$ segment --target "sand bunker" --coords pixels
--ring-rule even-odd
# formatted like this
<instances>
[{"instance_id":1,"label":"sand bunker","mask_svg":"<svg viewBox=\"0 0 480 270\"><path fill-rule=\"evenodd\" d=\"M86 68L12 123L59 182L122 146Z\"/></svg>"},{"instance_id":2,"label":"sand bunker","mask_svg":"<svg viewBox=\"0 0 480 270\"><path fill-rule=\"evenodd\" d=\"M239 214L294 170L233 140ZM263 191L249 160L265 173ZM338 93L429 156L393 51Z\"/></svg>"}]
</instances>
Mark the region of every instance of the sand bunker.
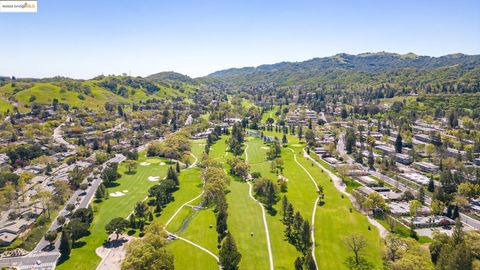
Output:
<instances>
[{"instance_id":1,"label":"sand bunker","mask_svg":"<svg viewBox=\"0 0 480 270\"><path fill-rule=\"evenodd\" d=\"M125 191L124 189L124 192L119 191L108 194L112 197L118 197L123 196L126 194L124 193Z\"/></svg>"},{"instance_id":2,"label":"sand bunker","mask_svg":"<svg viewBox=\"0 0 480 270\"><path fill-rule=\"evenodd\" d=\"M159 165L163 166L167 164L165 162L161 162Z\"/></svg>"},{"instance_id":3,"label":"sand bunker","mask_svg":"<svg viewBox=\"0 0 480 270\"><path fill-rule=\"evenodd\" d=\"M124 190L121 192L125 193L128 193L128 190Z\"/></svg>"},{"instance_id":4,"label":"sand bunker","mask_svg":"<svg viewBox=\"0 0 480 270\"><path fill-rule=\"evenodd\" d=\"M140 165L143 166L147 166L151 164L152 163L146 162L141 162Z\"/></svg>"},{"instance_id":5,"label":"sand bunker","mask_svg":"<svg viewBox=\"0 0 480 270\"><path fill-rule=\"evenodd\" d=\"M160 177L161 176L150 176L149 175L148 180L154 182L155 181L159 181Z\"/></svg>"},{"instance_id":6,"label":"sand bunker","mask_svg":"<svg viewBox=\"0 0 480 270\"><path fill-rule=\"evenodd\" d=\"M267 147L261 147L261 149L264 149L267 150L271 148Z\"/></svg>"}]
</instances>

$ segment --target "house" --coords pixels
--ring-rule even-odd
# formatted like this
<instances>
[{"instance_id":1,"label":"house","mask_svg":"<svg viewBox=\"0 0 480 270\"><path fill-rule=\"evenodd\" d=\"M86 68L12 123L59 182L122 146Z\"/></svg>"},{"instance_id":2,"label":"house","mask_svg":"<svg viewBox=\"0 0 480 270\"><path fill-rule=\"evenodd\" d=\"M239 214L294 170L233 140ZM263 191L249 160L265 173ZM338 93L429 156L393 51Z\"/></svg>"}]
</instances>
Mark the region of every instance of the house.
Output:
<instances>
[{"instance_id":1,"label":"house","mask_svg":"<svg viewBox=\"0 0 480 270\"><path fill-rule=\"evenodd\" d=\"M5 154L0 154L0 166L7 165L8 165L10 160L8 156Z\"/></svg>"},{"instance_id":2,"label":"house","mask_svg":"<svg viewBox=\"0 0 480 270\"><path fill-rule=\"evenodd\" d=\"M5 224L4 223L2 227L0 227L0 245L7 245L14 241L18 236L32 225L34 221L33 219L29 220L23 219L19 219L17 220L11 221Z\"/></svg>"},{"instance_id":3,"label":"house","mask_svg":"<svg viewBox=\"0 0 480 270\"><path fill-rule=\"evenodd\" d=\"M375 148L381 151L385 154L387 155L392 154L396 152L394 148L390 146L384 145L378 145L376 146L375 147Z\"/></svg>"},{"instance_id":4,"label":"house","mask_svg":"<svg viewBox=\"0 0 480 270\"><path fill-rule=\"evenodd\" d=\"M402 201L398 202L389 202L388 205L391 214L398 216L406 216L410 215L410 206L409 202L405 201ZM425 206L423 206L417 211L417 215L428 215L430 212L429 208Z\"/></svg>"},{"instance_id":5,"label":"house","mask_svg":"<svg viewBox=\"0 0 480 270\"><path fill-rule=\"evenodd\" d=\"M328 151L322 147L315 147L314 150L314 152L318 155L323 157L329 155Z\"/></svg>"},{"instance_id":6,"label":"house","mask_svg":"<svg viewBox=\"0 0 480 270\"><path fill-rule=\"evenodd\" d=\"M326 162L332 165L338 164L342 163L340 161L332 157L328 157L324 159Z\"/></svg>"},{"instance_id":7,"label":"house","mask_svg":"<svg viewBox=\"0 0 480 270\"><path fill-rule=\"evenodd\" d=\"M480 166L480 158L475 158L474 160L474 164L477 166Z\"/></svg>"},{"instance_id":8,"label":"house","mask_svg":"<svg viewBox=\"0 0 480 270\"><path fill-rule=\"evenodd\" d=\"M407 165L411 164L412 162L412 160L410 156L406 154L396 153L394 156L396 161L402 164Z\"/></svg>"},{"instance_id":9,"label":"house","mask_svg":"<svg viewBox=\"0 0 480 270\"><path fill-rule=\"evenodd\" d=\"M429 135L421 134L416 134L412 137L415 139L421 142L426 143L431 143L432 141L431 137Z\"/></svg>"},{"instance_id":10,"label":"house","mask_svg":"<svg viewBox=\"0 0 480 270\"><path fill-rule=\"evenodd\" d=\"M433 227L444 226L453 225L455 222L451 219L445 216L419 216L415 217L404 217L403 219L406 224L410 224L413 223L414 228L422 228Z\"/></svg>"},{"instance_id":11,"label":"house","mask_svg":"<svg viewBox=\"0 0 480 270\"><path fill-rule=\"evenodd\" d=\"M415 162L413 163L413 167L423 172L430 173L435 173L439 170L439 166L433 164L428 162L423 162L424 161L420 162Z\"/></svg>"},{"instance_id":12,"label":"house","mask_svg":"<svg viewBox=\"0 0 480 270\"><path fill-rule=\"evenodd\" d=\"M367 186L374 186L378 184L378 181L374 179L369 176L362 176L358 178L360 182L364 183Z\"/></svg>"},{"instance_id":13,"label":"house","mask_svg":"<svg viewBox=\"0 0 480 270\"><path fill-rule=\"evenodd\" d=\"M225 117L224 122L230 125L233 125L234 124L242 121L242 119L238 118L226 118Z\"/></svg>"},{"instance_id":14,"label":"house","mask_svg":"<svg viewBox=\"0 0 480 270\"><path fill-rule=\"evenodd\" d=\"M448 148L446 149L447 155L449 155L451 157L459 157L457 156L465 157L466 155L466 151L459 150L452 148Z\"/></svg>"},{"instance_id":15,"label":"house","mask_svg":"<svg viewBox=\"0 0 480 270\"><path fill-rule=\"evenodd\" d=\"M208 128L206 131L198 133L194 135L193 134L193 139L202 139L206 138L213 132L213 128Z\"/></svg>"},{"instance_id":16,"label":"house","mask_svg":"<svg viewBox=\"0 0 480 270\"><path fill-rule=\"evenodd\" d=\"M409 180L422 185L428 185L430 180L429 178L419 173L403 173L399 175Z\"/></svg>"}]
</instances>

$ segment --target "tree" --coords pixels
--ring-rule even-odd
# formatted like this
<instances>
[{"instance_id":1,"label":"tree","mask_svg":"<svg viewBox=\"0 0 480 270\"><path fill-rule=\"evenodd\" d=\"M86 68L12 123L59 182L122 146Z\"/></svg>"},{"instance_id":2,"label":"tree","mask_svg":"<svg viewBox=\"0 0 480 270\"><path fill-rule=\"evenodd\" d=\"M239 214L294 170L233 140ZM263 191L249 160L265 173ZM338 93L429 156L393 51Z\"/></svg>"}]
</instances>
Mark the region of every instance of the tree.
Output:
<instances>
[{"instance_id":1,"label":"tree","mask_svg":"<svg viewBox=\"0 0 480 270\"><path fill-rule=\"evenodd\" d=\"M39 189L37 192L32 198L33 199L37 201L42 205L43 214L45 217L48 211L48 217L50 217L50 209L52 197L52 193L44 189Z\"/></svg>"},{"instance_id":2,"label":"tree","mask_svg":"<svg viewBox=\"0 0 480 270\"><path fill-rule=\"evenodd\" d=\"M105 227L105 229L109 235L113 233L117 234L116 235L116 240L118 240L120 234L124 232L127 227L129 226L129 222L125 219L120 217L119 217L112 219Z\"/></svg>"},{"instance_id":3,"label":"tree","mask_svg":"<svg viewBox=\"0 0 480 270\"><path fill-rule=\"evenodd\" d=\"M433 200L430 206L430 210L433 215L435 216L439 215L444 212L445 205L442 201L438 200Z\"/></svg>"},{"instance_id":4,"label":"tree","mask_svg":"<svg viewBox=\"0 0 480 270\"><path fill-rule=\"evenodd\" d=\"M305 133L305 139L307 143L308 146L313 147L315 144L315 134L312 129L307 129L307 131Z\"/></svg>"},{"instance_id":5,"label":"tree","mask_svg":"<svg viewBox=\"0 0 480 270\"><path fill-rule=\"evenodd\" d=\"M177 174L180 173L180 166L179 162L176 162L176 172Z\"/></svg>"},{"instance_id":6,"label":"tree","mask_svg":"<svg viewBox=\"0 0 480 270\"><path fill-rule=\"evenodd\" d=\"M106 168L102 171L101 176L101 177L107 187L112 185L119 177L120 176L117 171L118 169L118 163L111 163L106 166Z\"/></svg>"},{"instance_id":7,"label":"tree","mask_svg":"<svg viewBox=\"0 0 480 270\"><path fill-rule=\"evenodd\" d=\"M400 258L400 254L402 250L403 244L403 243L401 239L398 235L394 234L388 234L385 239L386 254L385 255L387 260L391 261L395 261Z\"/></svg>"},{"instance_id":8,"label":"tree","mask_svg":"<svg viewBox=\"0 0 480 270\"><path fill-rule=\"evenodd\" d=\"M412 217L412 223L413 221L413 217L416 217L418 211L422 206L422 204L417 200L412 200L411 202L410 200L409 207L410 214Z\"/></svg>"},{"instance_id":9,"label":"tree","mask_svg":"<svg viewBox=\"0 0 480 270\"><path fill-rule=\"evenodd\" d=\"M71 186L75 189L77 189L83 181L85 177L85 174L82 168L78 166L75 166L72 171L69 172L68 175L69 182Z\"/></svg>"},{"instance_id":10,"label":"tree","mask_svg":"<svg viewBox=\"0 0 480 270\"><path fill-rule=\"evenodd\" d=\"M96 199L100 200L105 197L106 193L106 189L104 185L103 184L102 182L98 187L95 193L95 195Z\"/></svg>"},{"instance_id":11,"label":"tree","mask_svg":"<svg viewBox=\"0 0 480 270\"><path fill-rule=\"evenodd\" d=\"M435 190L435 186L433 178L430 178L428 185L427 191L428 190L430 192L434 192Z\"/></svg>"},{"instance_id":12,"label":"tree","mask_svg":"<svg viewBox=\"0 0 480 270\"><path fill-rule=\"evenodd\" d=\"M345 107L342 107L341 112L341 117L344 121L348 116L348 113Z\"/></svg>"},{"instance_id":13,"label":"tree","mask_svg":"<svg viewBox=\"0 0 480 270\"><path fill-rule=\"evenodd\" d=\"M48 231L45 235L44 237L46 241L48 241L50 244L51 247L57 238L57 231Z\"/></svg>"},{"instance_id":14,"label":"tree","mask_svg":"<svg viewBox=\"0 0 480 270\"><path fill-rule=\"evenodd\" d=\"M368 165L371 170L374 170L375 169L374 166L375 161L374 158L373 152L371 148L370 147L368 158Z\"/></svg>"},{"instance_id":15,"label":"tree","mask_svg":"<svg viewBox=\"0 0 480 270\"><path fill-rule=\"evenodd\" d=\"M127 168L128 173L132 173L134 170L135 172L135 170L137 166L137 162L134 160L128 160L124 161L125 165Z\"/></svg>"},{"instance_id":16,"label":"tree","mask_svg":"<svg viewBox=\"0 0 480 270\"><path fill-rule=\"evenodd\" d=\"M303 129L302 125L299 125L298 132L298 137L300 141L302 140L303 136Z\"/></svg>"},{"instance_id":17,"label":"tree","mask_svg":"<svg viewBox=\"0 0 480 270\"><path fill-rule=\"evenodd\" d=\"M312 254L311 250L308 250L305 257L305 264L304 262L305 268L307 270L316 270L317 268L313 257Z\"/></svg>"},{"instance_id":18,"label":"tree","mask_svg":"<svg viewBox=\"0 0 480 270\"><path fill-rule=\"evenodd\" d=\"M234 240L231 234L227 233L226 237L222 244L221 248L219 252L219 262L222 267L222 269L227 270L237 270L240 261L242 256L241 255L238 251Z\"/></svg>"},{"instance_id":19,"label":"tree","mask_svg":"<svg viewBox=\"0 0 480 270\"><path fill-rule=\"evenodd\" d=\"M75 205L73 204L67 204L65 208L66 208L67 211L71 212L75 209Z\"/></svg>"},{"instance_id":20,"label":"tree","mask_svg":"<svg viewBox=\"0 0 480 270\"><path fill-rule=\"evenodd\" d=\"M347 154L351 154L355 145L356 138L355 137L355 133L353 129L352 128L348 128L346 132L345 139L345 148L347 152Z\"/></svg>"},{"instance_id":21,"label":"tree","mask_svg":"<svg viewBox=\"0 0 480 270\"><path fill-rule=\"evenodd\" d=\"M177 173L175 171L171 165L168 170L166 179L169 179L174 181L177 186L179 185L179 181Z\"/></svg>"},{"instance_id":22,"label":"tree","mask_svg":"<svg viewBox=\"0 0 480 270\"><path fill-rule=\"evenodd\" d=\"M302 226L300 234L300 249L305 255L309 249L312 243L311 240L310 236L310 232L311 228L309 222L306 220L304 220Z\"/></svg>"},{"instance_id":23,"label":"tree","mask_svg":"<svg viewBox=\"0 0 480 270\"><path fill-rule=\"evenodd\" d=\"M71 235L72 243L81 238L88 235L89 234L88 225L89 224L84 223L77 219L73 219L67 224L68 230L69 231Z\"/></svg>"},{"instance_id":24,"label":"tree","mask_svg":"<svg viewBox=\"0 0 480 270\"><path fill-rule=\"evenodd\" d=\"M218 211L216 215L216 230L218 234L218 243L220 243L226 235L228 227L227 222L228 213L227 212L227 204L225 198L225 196L220 196L217 200L217 209Z\"/></svg>"},{"instance_id":25,"label":"tree","mask_svg":"<svg viewBox=\"0 0 480 270\"><path fill-rule=\"evenodd\" d=\"M242 129L241 123L235 123L233 126L232 130L232 134L229 140L229 148L232 153L234 156L238 156L242 154L243 152L242 145L243 147L244 138L243 127Z\"/></svg>"},{"instance_id":26,"label":"tree","mask_svg":"<svg viewBox=\"0 0 480 270\"><path fill-rule=\"evenodd\" d=\"M88 225L93 221L93 212L91 208L90 207L88 208L80 208L75 211L71 216L71 220L76 219Z\"/></svg>"},{"instance_id":27,"label":"tree","mask_svg":"<svg viewBox=\"0 0 480 270\"><path fill-rule=\"evenodd\" d=\"M402 137L400 133L400 131L399 131L396 138L395 143L395 149L397 153L402 153L403 142L402 141Z\"/></svg>"},{"instance_id":28,"label":"tree","mask_svg":"<svg viewBox=\"0 0 480 270\"><path fill-rule=\"evenodd\" d=\"M284 132L282 139L282 144L286 145L288 142L288 140L286 135Z\"/></svg>"},{"instance_id":29,"label":"tree","mask_svg":"<svg viewBox=\"0 0 480 270\"><path fill-rule=\"evenodd\" d=\"M135 216L142 219L145 219L147 215L148 207L145 203L140 201L141 202L137 202L134 209Z\"/></svg>"},{"instance_id":30,"label":"tree","mask_svg":"<svg viewBox=\"0 0 480 270\"><path fill-rule=\"evenodd\" d=\"M67 229L63 229L61 236L61 238L59 250L63 258L68 258L70 254L72 247L72 242L70 234Z\"/></svg>"},{"instance_id":31,"label":"tree","mask_svg":"<svg viewBox=\"0 0 480 270\"><path fill-rule=\"evenodd\" d=\"M303 266L302 259L299 257L297 257L294 263L295 270L303 270Z\"/></svg>"},{"instance_id":32,"label":"tree","mask_svg":"<svg viewBox=\"0 0 480 270\"><path fill-rule=\"evenodd\" d=\"M353 234L349 236L344 240L346 245L348 249L354 253L354 259L357 266L361 264L361 252L367 247L368 243L366 239L363 235L357 234Z\"/></svg>"},{"instance_id":33,"label":"tree","mask_svg":"<svg viewBox=\"0 0 480 270\"><path fill-rule=\"evenodd\" d=\"M170 251L164 247L166 243L166 234L163 226L158 221L154 221L147 228L145 235L142 239L135 239L129 242L126 247L126 256L122 263L121 268L123 270L150 270L154 269L169 270L174 270L174 258Z\"/></svg>"}]
</instances>

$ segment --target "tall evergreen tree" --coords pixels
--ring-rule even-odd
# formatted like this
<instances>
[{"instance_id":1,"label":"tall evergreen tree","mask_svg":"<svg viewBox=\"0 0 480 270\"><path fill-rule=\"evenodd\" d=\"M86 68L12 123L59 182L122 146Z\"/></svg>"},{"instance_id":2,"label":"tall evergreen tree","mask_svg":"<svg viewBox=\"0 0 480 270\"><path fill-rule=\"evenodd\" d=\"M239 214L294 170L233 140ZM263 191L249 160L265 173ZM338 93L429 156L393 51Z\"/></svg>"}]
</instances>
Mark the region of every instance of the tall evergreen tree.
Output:
<instances>
[{"instance_id":1,"label":"tall evergreen tree","mask_svg":"<svg viewBox=\"0 0 480 270\"><path fill-rule=\"evenodd\" d=\"M222 246L219 252L219 262L222 267L222 269L227 270L237 270L242 257L240 253L238 251L234 240L231 234L227 233L226 237L222 244Z\"/></svg>"},{"instance_id":2,"label":"tall evergreen tree","mask_svg":"<svg viewBox=\"0 0 480 270\"><path fill-rule=\"evenodd\" d=\"M402 149L403 145L402 137L400 133L400 131L399 131L396 138L395 143L395 149L397 153L402 153Z\"/></svg>"},{"instance_id":3,"label":"tall evergreen tree","mask_svg":"<svg viewBox=\"0 0 480 270\"><path fill-rule=\"evenodd\" d=\"M174 167L170 166L167 173L167 179L173 180L178 187L179 184L178 176L177 174L173 168Z\"/></svg>"},{"instance_id":4,"label":"tall evergreen tree","mask_svg":"<svg viewBox=\"0 0 480 270\"><path fill-rule=\"evenodd\" d=\"M72 247L72 242L69 230L63 229L61 237L59 250L63 258L68 258L70 254Z\"/></svg>"}]
</instances>

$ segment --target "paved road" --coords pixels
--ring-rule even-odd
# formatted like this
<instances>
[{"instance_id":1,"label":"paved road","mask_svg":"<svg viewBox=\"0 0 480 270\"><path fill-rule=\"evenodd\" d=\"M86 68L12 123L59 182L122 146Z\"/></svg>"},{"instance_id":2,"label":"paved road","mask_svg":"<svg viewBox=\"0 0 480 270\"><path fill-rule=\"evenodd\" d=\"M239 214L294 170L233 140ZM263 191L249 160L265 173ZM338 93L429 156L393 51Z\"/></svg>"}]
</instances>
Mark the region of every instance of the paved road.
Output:
<instances>
[{"instance_id":1,"label":"paved road","mask_svg":"<svg viewBox=\"0 0 480 270\"><path fill-rule=\"evenodd\" d=\"M345 149L345 135L343 132L339 137L339 139L337 143L337 151L339 152L340 156L342 156L346 162L350 164L354 164L355 162L355 160L348 155Z\"/></svg>"},{"instance_id":2,"label":"paved road","mask_svg":"<svg viewBox=\"0 0 480 270\"><path fill-rule=\"evenodd\" d=\"M55 142L66 145L68 149L73 150L76 148L74 145L68 142L63 138L62 131L62 127L66 125L63 123L54 129L53 138Z\"/></svg>"},{"instance_id":3,"label":"paved road","mask_svg":"<svg viewBox=\"0 0 480 270\"><path fill-rule=\"evenodd\" d=\"M39 252L35 253L31 253L25 256L20 257L0 258L0 267L14 267L18 269L27 269L50 270L55 268L57 259L61 255L57 252Z\"/></svg>"}]
</instances>

